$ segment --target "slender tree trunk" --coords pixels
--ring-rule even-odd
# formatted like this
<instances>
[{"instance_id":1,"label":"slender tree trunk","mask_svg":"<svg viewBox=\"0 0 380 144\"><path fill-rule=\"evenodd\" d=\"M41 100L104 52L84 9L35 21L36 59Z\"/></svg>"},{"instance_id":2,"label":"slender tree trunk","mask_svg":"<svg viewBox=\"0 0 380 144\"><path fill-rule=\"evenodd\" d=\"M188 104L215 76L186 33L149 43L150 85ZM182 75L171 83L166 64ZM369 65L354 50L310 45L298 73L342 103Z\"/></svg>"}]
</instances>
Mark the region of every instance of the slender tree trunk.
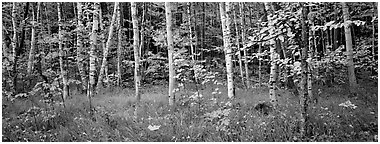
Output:
<instances>
[{"instance_id":1,"label":"slender tree trunk","mask_svg":"<svg viewBox=\"0 0 380 144\"><path fill-rule=\"evenodd\" d=\"M137 11L137 7L135 2L131 2L131 6L132 20L133 26L134 40L133 44L134 48L135 69L134 71L135 79L135 95L137 102L140 102L141 98L140 91L139 93L140 83L140 67L139 69L140 64L139 47L139 33L138 24Z\"/></svg>"},{"instance_id":2,"label":"slender tree trunk","mask_svg":"<svg viewBox=\"0 0 380 144\"><path fill-rule=\"evenodd\" d=\"M273 39L271 39L270 42L270 54L271 64L270 71L269 88L269 95L271 104L275 107L276 107L277 103L276 92L276 72L277 66L276 62L278 57L278 55L276 51L276 47L274 46L272 46L276 44L276 41ZM270 15L267 13L269 13L271 8L269 3L266 2L264 3L268 22L270 19Z\"/></svg>"},{"instance_id":3,"label":"slender tree trunk","mask_svg":"<svg viewBox=\"0 0 380 144\"><path fill-rule=\"evenodd\" d=\"M333 50L336 50L338 47L338 28L334 28L332 31L334 32L333 37ZM335 9L334 20L337 21L338 21L338 4L336 3L334 3Z\"/></svg>"},{"instance_id":4,"label":"slender tree trunk","mask_svg":"<svg viewBox=\"0 0 380 144\"><path fill-rule=\"evenodd\" d=\"M192 34L192 25L191 21L192 17L191 12L191 2L187 2L188 10L187 8L188 18L189 34L190 44L190 48L192 60L195 61L195 55L193 43L194 42Z\"/></svg>"},{"instance_id":5,"label":"slender tree trunk","mask_svg":"<svg viewBox=\"0 0 380 144\"><path fill-rule=\"evenodd\" d=\"M121 73L122 69L121 64L122 48L122 33L123 35L122 31L123 19L121 12L123 11L119 8L122 7L120 3L118 10L117 14L118 14L117 26L118 34L118 41L117 58L117 71L118 75L117 82L117 86L120 87L121 85Z\"/></svg>"},{"instance_id":6,"label":"slender tree trunk","mask_svg":"<svg viewBox=\"0 0 380 144\"><path fill-rule=\"evenodd\" d=\"M145 53L144 49L145 43L146 23L146 17L145 19L146 13L146 3L143 3L143 9L142 13L141 22L140 38L139 53L140 59L144 59L144 51ZM144 80L144 76L142 72L145 71L144 63L145 65L146 61L145 61L140 61L143 62L139 65L141 65L140 72L140 81L143 80Z\"/></svg>"},{"instance_id":7,"label":"slender tree trunk","mask_svg":"<svg viewBox=\"0 0 380 144\"><path fill-rule=\"evenodd\" d=\"M348 3L342 2L343 11L344 23L345 33L346 45L346 49L348 53L347 55L348 77L349 77L350 91L353 93L355 93L357 88L357 82L355 74L355 67L353 61L353 50L352 43L353 43L350 26L351 22L350 21L350 17L347 4Z\"/></svg>"},{"instance_id":8,"label":"slender tree trunk","mask_svg":"<svg viewBox=\"0 0 380 144\"><path fill-rule=\"evenodd\" d=\"M83 30L84 26L83 25L83 15L82 4L81 2L77 2L77 13L78 11L77 17L78 23L77 40L77 65L81 79L82 83L83 91L86 91L87 89L87 82L85 74L84 66L83 61L84 57L83 52Z\"/></svg>"},{"instance_id":9,"label":"slender tree trunk","mask_svg":"<svg viewBox=\"0 0 380 144\"><path fill-rule=\"evenodd\" d=\"M173 60L173 55L174 51L173 44L172 19L172 12L171 3L169 2L165 2L166 21L167 36L168 50L169 68L169 96L168 94L169 100L169 105L172 106L174 105L174 101L175 99L174 95L175 77L174 79L175 74Z\"/></svg>"},{"instance_id":10,"label":"slender tree trunk","mask_svg":"<svg viewBox=\"0 0 380 144\"><path fill-rule=\"evenodd\" d=\"M199 50L197 48L199 43L198 42L199 38L197 28L197 24L198 26L197 21L197 16L195 6L194 7L194 13L193 11L194 15L194 24L195 22L194 30L195 42L194 47L195 59L198 60L199 60L198 54L199 56ZM197 4L196 2L195 4Z\"/></svg>"},{"instance_id":11,"label":"slender tree trunk","mask_svg":"<svg viewBox=\"0 0 380 144\"><path fill-rule=\"evenodd\" d=\"M244 7L244 3L243 2L239 2L239 8L241 20L241 32L242 40L243 48L246 43L245 28L246 30L245 23L245 14L244 14L245 12L243 11ZM245 47L243 51L244 55L245 69L246 85L246 87L249 88L250 84L249 74L248 63L248 57L247 59L248 55L247 50Z\"/></svg>"},{"instance_id":12,"label":"slender tree trunk","mask_svg":"<svg viewBox=\"0 0 380 144\"><path fill-rule=\"evenodd\" d=\"M11 41L12 47L12 55L13 67L13 71L14 77L11 85L11 89L15 95L17 91L17 58L17 31L16 20L14 19L18 18L16 16L17 12L16 8L16 4L17 3L13 2L12 13L12 17L13 33L13 37Z\"/></svg>"},{"instance_id":13,"label":"slender tree trunk","mask_svg":"<svg viewBox=\"0 0 380 144\"><path fill-rule=\"evenodd\" d=\"M301 113L300 132L301 136L305 137L305 136L307 132L307 112L308 102L307 98L308 98L307 81L307 74L308 76L307 67L307 60L308 44L307 25L306 20L307 22L307 17L308 13L307 9L304 3L301 4L302 14L301 22L302 28L302 42L301 49L302 47L301 60L301 72L300 93L300 99Z\"/></svg>"},{"instance_id":14,"label":"slender tree trunk","mask_svg":"<svg viewBox=\"0 0 380 144\"><path fill-rule=\"evenodd\" d=\"M206 59L204 57L205 53L204 53L206 49L205 44L205 36L206 32L205 34L206 24L206 19L205 8L205 4L207 3L203 2L202 3L202 13L203 11L202 18L202 22L203 20L202 25L202 43L201 56L201 60L202 60Z\"/></svg>"},{"instance_id":15,"label":"slender tree trunk","mask_svg":"<svg viewBox=\"0 0 380 144\"><path fill-rule=\"evenodd\" d=\"M99 12L100 8L99 9L100 5L99 2L95 2L94 5L93 19L92 26L92 30L90 40L91 38L91 43L89 63L90 64L89 71L89 78L88 93L87 93L89 101L90 111L92 115L92 107L91 100L93 96L94 98L95 88L94 90L95 82L96 65L95 63L96 59L95 50L96 52L97 42L97 32L99 29L98 23L99 19L99 15L97 13Z\"/></svg>"},{"instance_id":16,"label":"slender tree trunk","mask_svg":"<svg viewBox=\"0 0 380 144\"><path fill-rule=\"evenodd\" d=\"M57 6L58 12L58 22L59 28L58 32L59 42L58 41L59 47L59 58L60 68L62 80L63 87L63 91L62 95L63 103L65 103L66 97L67 99L68 93L67 77L67 72L64 67L63 57L65 57L63 46L63 32L62 25L63 27L62 11L61 13L62 7L60 2L58 2L58 8Z\"/></svg>"},{"instance_id":17,"label":"slender tree trunk","mask_svg":"<svg viewBox=\"0 0 380 144\"><path fill-rule=\"evenodd\" d=\"M145 8L146 6L144 2L143 4L143 11L142 11L143 13L141 19L141 24L140 28L141 26L140 35L140 41L139 50L139 54L142 58L143 55L144 45L145 39L144 41L145 35L145 26L146 26L145 22L146 22L145 18L146 12L146 8Z\"/></svg>"},{"instance_id":18,"label":"slender tree trunk","mask_svg":"<svg viewBox=\"0 0 380 144\"><path fill-rule=\"evenodd\" d=\"M33 11L32 12L32 20L37 22L33 22L32 24L31 41L31 47L30 47L28 63L27 70L27 74L30 76L32 72L33 66L34 53L36 45L36 23L38 23L38 18L35 18L36 13L35 15L34 9ZM37 8L39 11L40 6L40 2L38 2L37 7L39 8ZM33 10L34 8L34 7L32 4L32 8ZM38 13L38 11L36 12Z\"/></svg>"},{"instance_id":19,"label":"slender tree trunk","mask_svg":"<svg viewBox=\"0 0 380 144\"><path fill-rule=\"evenodd\" d=\"M257 44L259 45L258 52L259 53L258 60L259 64L258 69L258 81L260 88L262 85L262 80L261 82L262 76L262 53L261 55L262 51L262 44L260 43ZM262 20L265 21L267 20L266 12L265 12L263 18ZM258 27L258 29L261 29L261 25L259 22ZM263 3L262 6L264 10L265 11L265 6ZM249 18L250 22L251 24L251 18ZM258 18L258 15L257 16Z\"/></svg>"},{"instance_id":20,"label":"slender tree trunk","mask_svg":"<svg viewBox=\"0 0 380 144\"><path fill-rule=\"evenodd\" d=\"M308 59L307 79L307 83L308 95L309 103L313 101L310 100L313 100L312 85L312 73L311 73L313 70L313 52L315 48L313 47L316 45L315 41L314 32L310 27L309 30L309 38L308 36L309 44L308 57L309 61ZM312 24L310 25L314 26L313 18L309 17L308 16L309 24ZM309 9L311 13L311 8L309 8ZM311 40L310 38L311 36Z\"/></svg>"},{"instance_id":21,"label":"slender tree trunk","mask_svg":"<svg viewBox=\"0 0 380 144\"><path fill-rule=\"evenodd\" d=\"M98 81L97 84L96 93L100 90L102 83L103 79L103 75L107 75L107 73L105 73L106 63L107 65L107 60L109 49L110 45L111 47L111 42L113 35L113 29L116 18L117 8L119 4L119 2L115 2L113 16L112 15L111 25L110 25L108 38L106 44L106 46L103 52L103 56L102 63L99 73Z\"/></svg>"},{"instance_id":22,"label":"slender tree trunk","mask_svg":"<svg viewBox=\"0 0 380 144\"><path fill-rule=\"evenodd\" d=\"M230 17L231 11L231 6L232 6L230 2L225 2L227 3L221 2L220 4L219 2L221 18L222 23L223 37L223 44L224 48L226 65L227 73L227 84L228 96L230 99L235 98L235 89L233 84L233 80L232 61L232 49L231 44L232 46L231 38L231 34L230 30L231 24L231 15Z\"/></svg>"},{"instance_id":23,"label":"slender tree trunk","mask_svg":"<svg viewBox=\"0 0 380 144\"><path fill-rule=\"evenodd\" d=\"M376 24L375 19L377 16L376 17L377 11L377 2L374 2L373 5L373 17L372 22L373 20L372 25L373 32L372 34L373 38L372 43L373 43L372 50L372 61L375 62L375 54L376 42L375 44L376 38ZM372 69L372 75L375 75L376 74L375 71L376 68L374 66Z\"/></svg>"},{"instance_id":24,"label":"slender tree trunk","mask_svg":"<svg viewBox=\"0 0 380 144\"><path fill-rule=\"evenodd\" d=\"M19 56L23 50L24 48L25 39L26 29L26 21L28 17L29 13L29 7L30 3L28 2L26 2L26 4L24 8L24 14L23 19L20 25L21 27L22 25L22 30L20 38L19 45L17 52L17 56Z\"/></svg>"},{"instance_id":25,"label":"slender tree trunk","mask_svg":"<svg viewBox=\"0 0 380 144\"><path fill-rule=\"evenodd\" d=\"M235 12L234 10L234 21L236 32L236 41L238 56L239 66L240 76L242 81L241 81L246 87L249 85L244 84L244 79L243 68L242 59L240 47L239 34L239 28L237 22L236 10Z\"/></svg>"}]
</instances>

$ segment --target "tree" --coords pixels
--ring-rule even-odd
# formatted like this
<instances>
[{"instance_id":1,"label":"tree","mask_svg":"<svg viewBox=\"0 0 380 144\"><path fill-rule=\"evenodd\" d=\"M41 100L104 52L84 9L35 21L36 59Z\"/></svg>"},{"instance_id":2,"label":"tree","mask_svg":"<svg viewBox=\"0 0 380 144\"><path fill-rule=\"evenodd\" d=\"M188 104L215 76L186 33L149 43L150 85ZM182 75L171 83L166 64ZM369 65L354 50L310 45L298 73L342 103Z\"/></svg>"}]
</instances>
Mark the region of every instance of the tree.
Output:
<instances>
[{"instance_id":1,"label":"tree","mask_svg":"<svg viewBox=\"0 0 380 144\"><path fill-rule=\"evenodd\" d=\"M115 2L113 14L110 27L109 29L109 33L108 38L106 42L106 46L104 47L103 54L102 64L101 66L96 90L99 90L102 84L103 75L107 75L107 73L105 73L105 69L106 67L108 54L110 45L111 45L111 42L113 34L113 29L116 18L118 5L119 5L119 2Z\"/></svg>"},{"instance_id":2,"label":"tree","mask_svg":"<svg viewBox=\"0 0 380 144\"><path fill-rule=\"evenodd\" d=\"M276 88L276 72L277 66L276 62L278 58L278 53L277 55L276 48L272 45L276 44L276 43L275 39L270 39L270 58L271 64L270 71L269 88L269 95L271 104L275 107L277 105ZM269 3L265 2L264 4L266 13L268 13L271 9ZM270 20L270 16L269 14L265 14L267 15L267 19L268 21Z\"/></svg>"},{"instance_id":3,"label":"tree","mask_svg":"<svg viewBox=\"0 0 380 144\"><path fill-rule=\"evenodd\" d=\"M347 3L343 2L342 1L343 12L344 22L345 36L347 55L347 59L348 75L350 87L350 91L354 93L356 90L358 86L357 87L357 82L355 74L355 68L353 60L353 50L352 43L353 45L351 32L350 25L352 22L350 19L350 15L348 9Z\"/></svg>"},{"instance_id":4,"label":"tree","mask_svg":"<svg viewBox=\"0 0 380 144\"><path fill-rule=\"evenodd\" d=\"M188 23L189 31L190 47L191 57L194 62L195 60L195 51L194 51L195 49L193 45L193 41L194 42L192 34L193 34L192 31L192 22L191 18L192 20L191 9L191 2L187 2L188 10L187 8L188 18Z\"/></svg>"},{"instance_id":5,"label":"tree","mask_svg":"<svg viewBox=\"0 0 380 144\"><path fill-rule=\"evenodd\" d=\"M243 46L243 48L246 43L245 26L245 15L243 10L244 8L244 4L243 2L239 2L239 7L241 22L241 34ZM250 85L249 75L248 62L248 57L247 59L248 55L247 50L245 47L243 51L244 55L245 69L246 81L246 83L247 89ZM260 76L262 75L260 74L259 74Z\"/></svg>"},{"instance_id":6,"label":"tree","mask_svg":"<svg viewBox=\"0 0 380 144\"><path fill-rule=\"evenodd\" d=\"M236 10L234 10L234 21L236 32L236 37L235 35L237 49L238 57L239 65L240 75L242 82L243 84L244 82L244 78L243 69L242 58L241 54L240 43L239 39L240 39L238 22L236 14ZM246 86L248 86L247 84Z\"/></svg>"},{"instance_id":7,"label":"tree","mask_svg":"<svg viewBox=\"0 0 380 144\"><path fill-rule=\"evenodd\" d=\"M307 63L308 61L307 78L307 82L308 96L309 102L313 102L311 100L313 99L312 86L312 82L313 60L313 54L314 48L313 48L315 44L315 32L310 27L309 29L308 46L308 56ZM310 25L314 26L312 15L308 14L308 21ZM312 12L310 9L309 13L313 13ZM311 7L309 8L311 9Z\"/></svg>"},{"instance_id":8,"label":"tree","mask_svg":"<svg viewBox=\"0 0 380 144\"><path fill-rule=\"evenodd\" d=\"M141 96L139 91L140 83L140 67L139 69L140 63L139 46L139 33L138 24L137 11L137 7L135 2L131 2L131 11L132 15L133 31L134 35L133 40L134 38L133 44L134 50L135 70L134 68L135 86L135 94L136 100L138 103L141 99Z\"/></svg>"},{"instance_id":9,"label":"tree","mask_svg":"<svg viewBox=\"0 0 380 144\"><path fill-rule=\"evenodd\" d=\"M121 5L119 3L117 11L117 24L118 38L118 42L117 46L118 44L117 53L117 77L118 75L117 82L117 86L121 87L120 86L121 82L121 73L122 69L121 64L122 48L122 33L123 35L122 30L123 18L121 13L122 11L120 9Z\"/></svg>"},{"instance_id":10,"label":"tree","mask_svg":"<svg viewBox=\"0 0 380 144\"><path fill-rule=\"evenodd\" d=\"M28 75L31 75L33 67L34 51L35 51L36 43L36 26L39 21L38 22L39 16L40 4L42 3L38 2L37 7L37 18L36 15L33 9L32 14L32 24L31 41L31 45L29 53L28 66L27 71Z\"/></svg>"},{"instance_id":11,"label":"tree","mask_svg":"<svg viewBox=\"0 0 380 144\"><path fill-rule=\"evenodd\" d=\"M173 41L172 22L172 12L171 3L169 2L165 2L166 23L167 39L168 52L169 68L169 92L168 90L169 105L172 106L174 105L174 95L175 77L174 79L175 73L174 69L173 56L174 50L173 45Z\"/></svg>"},{"instance_id":12,"label":"tree","mask_svg":"<svg viewBox=\"0 0 380 144\"><path fill-rule=\"evenodd\" d=\"M59 24L58 36L59 54L59 59L61 75L60 75L62 78L63 91L62 96L63 102L65 101L68 95L67 75L67 71L65 70L63 61L63 57L65 57L65 54L63 48L63 32L62 25L63 27L62 11L61 13L62 7L60 2L58 2L58 8L57 6L58 14L58 26Z\"/></svg>"},{"instance_id":13,"label":"tree","mask_svg":"<svg viewBox=\"0 0 380 144\"><path fill-rule=\"evenodd\" d=\"M20 25L22 28L22 29L19 42L18 46L17 55L18 56L23 52L25 40L26 30L26 26L27 28L26 22L28 18L29 12L29 7L30 3L28 1L24 7L24 11L23 20L22 20Z\"/></svg>"},{"instance_id":14,"label":"tree","mask_svg":"<svg viewBox=\"0 0 380 144\"><path fill-rule=\"evenodd\" d=\"M226 66L227 72L227 81L228 97L231 99L235 97L234 87L233 80L232 61L231 35L230 29L231 25L231 15L230 17L231 11L231 3L229 2L223 3L225 2L220 2L222 3L219 3L221 19L222 23L223 37L223 44L225 55Z\"/></svg>"},{"instance_id":15,"label":"tree","mask_svg":"<svg viewBox=\"0 0 380 144\"><path fill-rule=\"evenodd\" d=\"M15 95L16 91L17 83L17 51L17 33L16 18L17 11L16 8L16 4L17 3L13 2L12 11L12 19L13 33L13 37L11 41L12 47L12 51L13 67L13 71L14 77L11 85L11 89Z\"/></svg>"},{"instance_id":16,"label":"tree","mask_svg":"<svg viewBox=\"0 0 380 144\"><path fill-rule=\"evenodd\" d=\"M90 56L89 61L90 65L89 72L89 78L88 93L87 93L89 101L89 104L91 112L92 112L91 99L94 95L95 91L94 92L95 78L96 68L95 61L96 57L95 52L97 45L97 32L99 28L98 26L99 16L97 13L99 12L99 5L101 5L97 2L96 1L93 5L94 9L93 16L92 28L90 40L91 44L90 53L89 51Z\"/></svg>"},{"instance_id":17,"label":"tree","mask_svg":"<svg viewBox=\"0 0 380 144\"><path fill-rule=\"evenodd\" d=\"M304 137L307 131L307 115L308 99L307 101L308 96L307 83L307 77L308 73L307 66L308 68L307 61L308 47L307 22L306 24L308 12L306 5L305 7L305 3L301 3L302 14L301 17L301 25L302 29L301 36L301 43L300 48L302 48L301 59L301 73L300 92L300 104L301 110L300 135Z\"/></svg>"},{"instance_id":18,"label":"tree","mask_svg":"<svg viewBox=\"0 0 380 144\"><path fill-rule=\"evenodd\" d=\"M83 17L82 2L77 2L77 13L78 11L77 18L78 23L77 36L77 65L82 82L83 91L86 91L87 89L87 83L85 74L83 61L84 57L83 52L83 31L84 27L83 22Z\"/></svg>"}]
</instances>

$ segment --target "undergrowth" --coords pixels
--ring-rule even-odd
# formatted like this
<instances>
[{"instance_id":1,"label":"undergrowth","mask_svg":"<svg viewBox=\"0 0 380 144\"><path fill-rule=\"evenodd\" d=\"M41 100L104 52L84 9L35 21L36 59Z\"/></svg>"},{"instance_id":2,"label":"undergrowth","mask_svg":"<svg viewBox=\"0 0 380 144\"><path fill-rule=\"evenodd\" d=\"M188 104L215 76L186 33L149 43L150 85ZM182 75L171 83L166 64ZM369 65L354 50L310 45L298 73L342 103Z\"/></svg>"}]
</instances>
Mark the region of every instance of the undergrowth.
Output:
<instances>
[{"instance_id":1,"label":"undergrowth","mask_svg":"<svg viewBox=\"0 0 380 144\"><path fill-rule=\"evenodd\" d=\"M94 109L93 115L90 112L86 97L82 95L74 96L67 101L66 108L59 104L49 105L38 103L30 104L27 99L15 101L11 104L3 100L3 110L2 125L3 141L58 141L62 142L75 141L111 141L170 142L204 142L227 141L241 142L254 141L262 142L275 141L283 142L291 141L377 141L377 103L370 103L376 99L378 97L363 87L358 96L343 96L347 94L336 88L332 89L324 88L322 93L318 93L319 102L310 106L309 117L309 132L307 137L299 137L299 112L297 97L287 93L282 92L279 98L279 105L275 111L265 114L253 108L261 101L267 101L266 89L259 88L248 91L244 90L237 90L238 97L229 106L225 95L209 94L197 99L186 99L186 94L178 95L177 103L175 108L167 106L165 92L159 87L151 87L143 96L143 101L139 103L135 102L134 98L128 95L129 91L121 91L117 94L99 95L93 99ZM203 94L211 93L211 88L199 92Z\"/></svg>"}]
</instances>

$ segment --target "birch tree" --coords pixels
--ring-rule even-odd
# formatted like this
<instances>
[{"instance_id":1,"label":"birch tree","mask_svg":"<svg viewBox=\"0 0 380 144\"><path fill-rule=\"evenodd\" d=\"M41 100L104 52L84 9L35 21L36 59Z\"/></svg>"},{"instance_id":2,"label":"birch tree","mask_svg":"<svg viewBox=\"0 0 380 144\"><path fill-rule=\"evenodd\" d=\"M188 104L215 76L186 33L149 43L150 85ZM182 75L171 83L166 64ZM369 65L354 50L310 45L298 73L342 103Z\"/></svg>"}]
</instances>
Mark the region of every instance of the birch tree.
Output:
<instances>
[{"instance_id":1,"label":"birch tree","mask_svg":"<svg viewBox=\"0 0 380 144\"><path fill-rule=\"evenodd\" d=\"M244 79L243 68L242 59L240 47L240 43L239 39L240 39L238 22L236 14L236 10L234 10L234 20L236 35L235 37L237 49L238 57L239 67L240 75L242 82L243 83L244 83Z\"/></svg>"},{"instance_id":2,"label":"birch tree","mask_svg":"<svg viewBox=\"0 0 380 144\"><path fill-rule=\"evenodd\" d=\"M174 105L174 93L175 77L174 79L175 74L173 60L173 54L174 50L173 45L172 19L172 12L171 3L169 2L165 2L166 23L167 37L168 52L169 68L169 89L168 94L169 104L170 106Z\"/></svg>"},{"instance_id":3,"label":"birch tree","mask_svg":"<svg viewBox=\"0 0 380 144\"><path fill-rule=\"evenodd\" d=\"M97 2L95 2L93 6L94 7L93 18L91 35L90 40L91 43L89 63L90 64L89 73L89 78L88 93L87 93L89 101L90 109L91 111L91 99L94 95L95 91L94 90L95 80L96 66L95 61L96 57L95 52L97 45L97 32L99 28L98 25L99 15L97 14L99 10L99 5L101 5Z\"/></svg>"},{"instance_id":4,"label":"birch tree","mask_svg":"<svg viewBox=\"0 0 380 144\"><path fill-rule=\"evenodd\" d=\"M32 22L31 39L31 47L30 47L28 63L27 68L27 74L30 75L31 75L33 69L33 65L34 53L36 45L36 26L38 22L38 19L40 7L40 2L38 2L37 5L37 18L35 12L33 9L32 14ZM32 7L34 7L33 5Z\"/></svg>"},{"instance_id":5,"label":"birch tree","mask_svg":"<svg viewBox=\"0 0 380 144\"><path fill-rule=\"evenodd\" d=\"M121 63L122 47L122 29L123 19L122 17L120 8L121 7L119 3L118 7L119 7L117 10L117 24L118 38L118 42L117 46L118 44L117 53L117 76L118 74L117 82L117 86L121 87L120 86L121 82Z\"/></svg>"},{"instance_id":6,"label":"birch tree","mask_svg":"<svg viewBox=\"0 0 380 144\"><path fill-rule=\"evenodd\" d=\"M13 70L14 78L11 85L11 90L13 90L13 93L16 93L17 79L17 55L16 51L17 47L17 32L16 17L17 12L16 8L16 4L17 3L13 2L12 11L12 19L13 35L11 43L12 45L12 54Z\"/></svg>"},{"instance_id":7,"label":"birch tree","mask_svg":"<svg viewBox=\"0 0 380 144\"><path fill-rule=\"evenodd\" d=\"M222 3L219 3L221 19L222 23L223 37L223 44L224 48L226 65L227 73L227 82L228 96L230 99L235 97L233 80L232 63L232 51L231 44L232 46L231 39L231 34L230 30L231 24L231 15L230 17L231 11L231 3L229 2L223 3L225 2L220 2Z\"/></svg>"},{"instance_id":8,"label":"birch tree","mask_svg":"<svg viewBox=\"0 0 380 144\"><path fill-rule=\"evenodd\" d=\"M77 18L78 23L77 34L77 65L81 79L82 83L83 90L86 91L87 89L87 83L85 74L83 61L84 57L83 52L83 27L84 29L83 21L83 17L82 2L77 2L77 13L78 11Z\"/></svg>"},{"instance_id":9,"label":"birch tree","mask_svg":"<svg viewBox=\"0 0 380 144\"><path fill-rule=\"evenodd\" d=\"M62 25L63 27L62 11L61 13L62 7L60 2L58 2L58 8L57 6L58 12L58 23L59 27L58 34L59 55L59 59L61 75L62 79L63 91L62 96L63 102L65 101L68 95L68 87L67 82L66 71L64 67L63 58L65 56L63 48L63 32Z\"/></svg>"},{"instance_id":10,"label":"birch tree","mask_svg":"<svg viewBox=\"0 0 380 144\"><path fill-rule=\"evenodd\" d=\"M239 7L241 22L240 20L241 24L241 34L243 46L243 48L246 42L245 29L246 29L245 26L245 15L243 10L244 8L244 4L243 2L239 2ZM248 57L247 59L248 55L247 50L245 47L243 50L245 66L245 76L247 89L250 85L249 75L248 62ZM261 46L260 47L261 49Z\"/></svg>"},{"instance_id":11,"label":"birch tree","mask_svg":"<svg viewBox=\"0 0 380 144\"><path fill-rule=\"evenodd\" d=\"M270 42L270 56L271 64L270 71L269 88L269 93L270 101L273 106L275 106L277 105L276 88L276 72L277 66L276 61L278 57L278 55L274 46L272 46L276 43L274 39L271 39ZM269 12L271 8L269 3L266 2L264 3L268 22L270 19L270 15L267 13Z\"/></svg>"},{"instance_id":12,"label":"birch tree","mask_svg":"<svg viewBox=\"0 0 380 144\"><path fill-rule=\"evenodd\" d=\"M191 42L190 43L190 47L191 57L194 62L195 60L195 56L193 43L194 41L192 34L193 34L192 31L192 22L191 18L192 20L191 7L191 2L187 2L188 9L187 10L188 16L188 20L189 34L189 38Z\"/></svg>"},{"instance_id":13,"label":"birch tree","mask_svg":"<svg viewBox=\"0 0 380 144\"><path fill-rule=\"evenodd\" d=\"M114 6L113 17L112 15L111 25L110 25L108 38L106 42L106 45L103 51L103 55L102 64L100 69L99 74L97 85L96 91L97 89L97 92L100 88L102 84L103 79L103 75L106 75L105 70L107 62L107 58L109 50L109 46L110 47L113 34L113 29L116 18L118 5L119 5L119 2L115 2Z\"/></svg>"},{"instance_id":14,"label":"birch tree","mask_svg":"<svg viewBox=\"0 0 380 144\"><path fill-rule=\"evenodd\" d=\"M347 3L343 2L342 1L343 12L344 24L345 34L345 38L347 54L347 60L348 74L350 87L350 91L352 92L356 92L357 86L357 82L355 74L355 67L353 61L353 49L352 44L353 46L352 36L351 32L350 25L352 22L350 19L350 15L348 9Z\"/></svg>"},{"instance_id":15,"label":"birch tree","mask_svg":"<svg viewBox=\"0 0 380 144\"><path fill-rule=\"evenodd\" d=\"M141 99L141 96L139 91L140 85L140 67L139 69L140 64L139 47L139 33L138 24L137 11L137 7L135 2L131 2L132 24L133 22L133 31L134 37L133 35L134 42L133 40L134 54L135 66L134 70L135 88L135 96L138 103Z\"/></svg>"}]
</instances>

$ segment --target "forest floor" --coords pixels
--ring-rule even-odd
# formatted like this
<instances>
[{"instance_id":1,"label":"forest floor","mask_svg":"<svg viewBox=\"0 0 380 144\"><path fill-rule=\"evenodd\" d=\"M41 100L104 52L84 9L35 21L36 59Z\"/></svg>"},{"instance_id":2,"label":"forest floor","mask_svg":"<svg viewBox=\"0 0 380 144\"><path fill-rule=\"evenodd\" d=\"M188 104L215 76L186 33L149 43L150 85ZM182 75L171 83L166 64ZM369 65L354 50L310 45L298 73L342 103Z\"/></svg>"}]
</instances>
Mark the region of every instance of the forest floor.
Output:
<instances>
[{"instance_id":1,"label":"forest floor","mask_svg":"<svg viewBox=\"0 0 380 144\"><path fill-rule=\"evenodd\" d=\"M330 141L377 141L378 129L378 89L377 82L360 81L360 86L357 95L350 95L346 85L338 85L330 87L314 87L315 103L309 106L309 130L307 138L301 138L299 134L299 101L297 97L285 90L279 90L278 94L279 104L276 111L268 111L268 116L255 108L256 104L269 100L267 87L252 88L248 90L236 89L236 98L231 108L223 108L227 99L225 88L220 88L221 94L211 94L215 86L210 86L200 91L202 97L189 100L190 91L183 90L177 93L177 106L174 110L167 105L167 87L162 85L145 87L142 91L142 101L139 105L135 102L133 89L119 89L105 90L91 100L95 110L93 114L89 114L89 104L85 95L73 95L66 103L66 107L56 107L50 110L42 104L33 104L27 100L20 100L10 103L3 99L2 120L2 141L189 141L193 142L200 141ZM30 107L39 107L39 110L34 109Z\"/></svg>"}]
</instances>

